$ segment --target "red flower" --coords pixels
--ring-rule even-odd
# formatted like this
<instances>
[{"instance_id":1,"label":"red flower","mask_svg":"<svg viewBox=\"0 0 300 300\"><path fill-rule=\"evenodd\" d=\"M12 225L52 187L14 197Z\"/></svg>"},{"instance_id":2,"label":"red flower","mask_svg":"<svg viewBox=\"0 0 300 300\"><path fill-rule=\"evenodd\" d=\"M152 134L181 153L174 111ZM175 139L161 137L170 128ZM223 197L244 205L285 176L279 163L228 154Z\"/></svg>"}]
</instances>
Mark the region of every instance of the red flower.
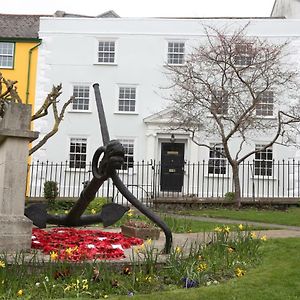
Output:
<instances>
[{"instance_id":1,"label":"red flower","mask_svg":"<svg viewBox=\"0 0 300 300\"><path fill-rule=\"evenodd\" d=\"M31 247L35 249L39 249L48 254L52 251L57 252L59 260L77 261L99 259L116 259L125 258L123 249L127 249L134 245L139 245L144 242L140 239L126 237L120 233L105 232L98 230L87 230L71 228L64 228L60 227L58 228L54 228L48 231L40 229L33 229L32 239L32 243Z\"/></svg>"}]
</instances>

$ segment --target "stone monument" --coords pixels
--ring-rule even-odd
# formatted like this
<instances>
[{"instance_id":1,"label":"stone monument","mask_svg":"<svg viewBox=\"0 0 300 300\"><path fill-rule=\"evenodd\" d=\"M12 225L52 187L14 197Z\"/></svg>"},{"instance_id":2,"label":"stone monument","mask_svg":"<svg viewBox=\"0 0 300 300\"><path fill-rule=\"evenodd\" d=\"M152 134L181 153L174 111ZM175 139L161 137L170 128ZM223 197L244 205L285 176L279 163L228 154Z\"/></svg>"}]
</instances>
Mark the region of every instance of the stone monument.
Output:
<instances>
[{"instance_id":1,"label":"stone monument","mask_svg":"<svg viewBox=\"0 0 300 300\"><path fill-rule=\"evenodd\" d=\"M30 249L31 245L32 227L32 223L28 218L24 216L25 196L27 172L29 143L38 137L38 132L34 132L30 130L31 112L31 106L19 103L9 102L5 106L5 112L3 118L0 118L0 251L19 250L23 250Z\"/></svg>"}]
</instances>

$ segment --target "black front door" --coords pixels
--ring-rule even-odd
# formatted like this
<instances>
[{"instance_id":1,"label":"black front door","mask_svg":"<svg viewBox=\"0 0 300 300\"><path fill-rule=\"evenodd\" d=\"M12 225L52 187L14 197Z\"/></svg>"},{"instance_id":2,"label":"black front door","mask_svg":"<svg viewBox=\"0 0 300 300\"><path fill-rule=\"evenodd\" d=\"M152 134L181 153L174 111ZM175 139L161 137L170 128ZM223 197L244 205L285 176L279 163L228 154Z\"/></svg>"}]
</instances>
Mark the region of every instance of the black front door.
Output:
<instances>
[{"instance_id":1,"label":"black front door","mask_svg":"<svg viewBox=\"0 0 300 300\"><path fill-rule=\"evenodd\" d=\"M183 184L184 156L184 143L162 143L161 148L161 191L166 191L181 192Z\"/></svg>"}]
</instances>

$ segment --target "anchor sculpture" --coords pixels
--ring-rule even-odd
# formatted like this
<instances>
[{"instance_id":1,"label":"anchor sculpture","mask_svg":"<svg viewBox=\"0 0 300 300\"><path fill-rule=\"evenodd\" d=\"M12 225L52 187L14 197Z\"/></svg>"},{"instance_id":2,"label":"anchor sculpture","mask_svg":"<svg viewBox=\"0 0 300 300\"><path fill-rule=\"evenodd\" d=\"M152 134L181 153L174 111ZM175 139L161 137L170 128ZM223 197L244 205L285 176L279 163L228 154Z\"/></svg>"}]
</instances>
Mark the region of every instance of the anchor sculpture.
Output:
<instances>
[{"instance_id":1,"label":"anchor sculpture","mask_svg":"<svg viewBox=\"0 0 300 300\"><path fill-rule=\"evenodd\" d=\"M47 224L53 224L65 226L80 226L98 223L103 223L104 227L111 225L119 220L129 208L115 203L111 203L104 205L100 213L93 215L82 215L89 204L95 197L97 192L103 183L110 177L114 184L121 194L135 207L163 230L166 240L164 250L165 253L169 253L172 245L172 233L166 224L155 214L135 197L122 182L117 173L116 170L121 168L124 161L124 149L120 142L116 140L110 140L102 101L98 82L93 85L94 90L103 142L104 145L96 150L92 160L92 170L93 178L82 191L79 198L67 215L54 215L48 214L46 210L47 204L33 204L25 209L25 215L32 220L34 225L40 228L45 228ZM101 154L104 157L100 160Z\"/></svg>"}]
</instances>

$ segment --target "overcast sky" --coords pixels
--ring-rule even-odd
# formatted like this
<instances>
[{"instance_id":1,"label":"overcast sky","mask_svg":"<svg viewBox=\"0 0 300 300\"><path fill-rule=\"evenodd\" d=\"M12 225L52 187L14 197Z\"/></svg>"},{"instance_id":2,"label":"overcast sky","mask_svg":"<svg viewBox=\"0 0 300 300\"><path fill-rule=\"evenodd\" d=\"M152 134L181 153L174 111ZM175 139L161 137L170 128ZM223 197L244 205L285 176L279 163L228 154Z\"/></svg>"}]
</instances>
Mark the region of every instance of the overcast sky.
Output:
<instances>
[{"instance_id":1,"label":"overcast sky","mask_svg":"<svg viewBox=\"0 0 300 300\"><path fill-rule=\"evenodd\" d=\"M53 14L56 10L61 10L72 13L95 16L109 10L113 10L122 17L231 17L269 17L275 0L183 0L128 0L39 0L0 0L0 13L21 14Z\"/></svg>"}]
</instances>

